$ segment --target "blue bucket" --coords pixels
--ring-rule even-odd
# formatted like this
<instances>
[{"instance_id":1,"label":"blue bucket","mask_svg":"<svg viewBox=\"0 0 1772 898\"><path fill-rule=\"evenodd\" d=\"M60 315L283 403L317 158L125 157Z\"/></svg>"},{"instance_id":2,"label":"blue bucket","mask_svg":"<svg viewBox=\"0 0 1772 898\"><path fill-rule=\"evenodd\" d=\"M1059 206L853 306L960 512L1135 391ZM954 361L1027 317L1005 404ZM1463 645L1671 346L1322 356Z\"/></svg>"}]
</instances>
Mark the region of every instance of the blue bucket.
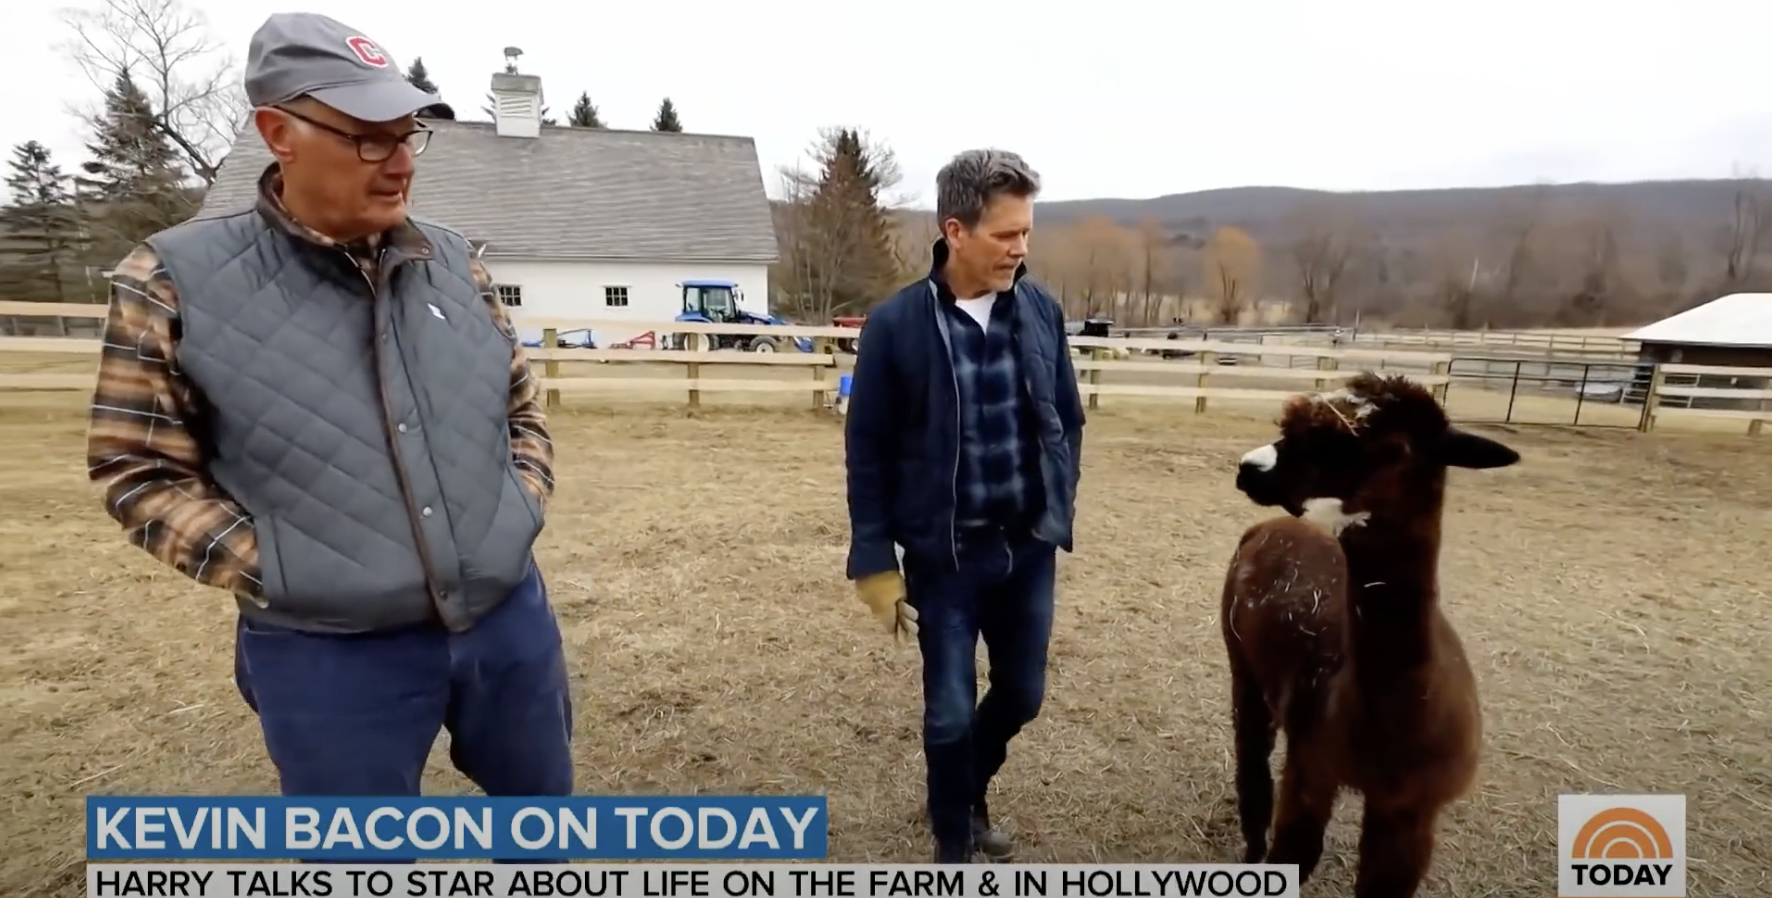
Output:
<instances>
[{"instance_id":1,"label":"blue bucket","mask_svg":"<svg viewBox=\"0 0 1772 898\"><path fill-rule=\"evenodd\" d=\"M838 394L840 398L846 398L850 396L853 374L844 374L839 376L839 385Z\"/></svg>"}]
</instances>

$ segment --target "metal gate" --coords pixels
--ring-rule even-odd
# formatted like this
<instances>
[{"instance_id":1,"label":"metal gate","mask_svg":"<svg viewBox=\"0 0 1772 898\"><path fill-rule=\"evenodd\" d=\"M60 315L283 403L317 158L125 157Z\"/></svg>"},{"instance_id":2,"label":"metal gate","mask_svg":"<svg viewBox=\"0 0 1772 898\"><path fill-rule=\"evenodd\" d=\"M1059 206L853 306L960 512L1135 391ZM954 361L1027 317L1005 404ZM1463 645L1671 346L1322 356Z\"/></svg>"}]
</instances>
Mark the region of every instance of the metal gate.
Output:
<instances>
[{"instance_id":1,"label":"metal gate","mask_svg":"<svg viewBox=\"0 0 1772 898\"><path fill-rule=\"evenodd\" d=\"M1635 428L1642 424L1643 400L1652 376L1653 364L1631 360L1592 361L1570 356L1529 358L1490 356L1454 356L1447 369L1451 379L1444 400L1450 414L1457 420L1525 425L1533 424L1590 427Z\"/></svg>"}]
</instances>

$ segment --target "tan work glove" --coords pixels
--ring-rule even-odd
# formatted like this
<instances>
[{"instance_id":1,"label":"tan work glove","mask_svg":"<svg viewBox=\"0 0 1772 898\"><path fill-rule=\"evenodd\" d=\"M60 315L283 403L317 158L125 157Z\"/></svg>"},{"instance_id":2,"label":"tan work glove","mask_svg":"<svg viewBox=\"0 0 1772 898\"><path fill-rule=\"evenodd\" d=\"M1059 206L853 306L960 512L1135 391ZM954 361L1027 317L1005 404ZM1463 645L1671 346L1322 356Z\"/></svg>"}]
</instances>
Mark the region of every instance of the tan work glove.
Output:
<instances>
[{"instance_id":1,"label":"tan work glove","mask_svg":"<svg viewBox=\"0 0 1772 898\"><path fill-rule=\"evenodd\" d=\"M900 642L910 639L914 640L918 633L918 612L905 601L906 589L902 574L897 571L888 571L856 580L855 586L858 597L867 606L881 626L888 630Z\"/></svg>"}]
</instances>

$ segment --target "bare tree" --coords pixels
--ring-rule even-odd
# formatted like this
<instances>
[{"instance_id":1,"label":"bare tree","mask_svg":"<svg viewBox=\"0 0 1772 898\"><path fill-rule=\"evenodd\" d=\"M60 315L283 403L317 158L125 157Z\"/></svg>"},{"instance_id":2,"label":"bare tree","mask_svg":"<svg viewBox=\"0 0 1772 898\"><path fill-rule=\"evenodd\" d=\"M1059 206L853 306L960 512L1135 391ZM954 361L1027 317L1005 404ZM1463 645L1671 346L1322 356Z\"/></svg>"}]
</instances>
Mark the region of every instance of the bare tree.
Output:
<instances>
[{"instance_id":1,"label":"bare tree","mask_svg":"<svg viewBox=\"0 0 1772 898\"><path fill-rule=\"evenodd\" d=\"M1480 273L1480 260L1472 256L1467 245L1460 241L1448 241L1434 253L1433 280L1429 288L1433 302L1442 310L1447 327L1457 330L1468 330L1477 325L1477 291Z\"/></svg>"},{"instance_id":2,"label":"bare tree","mask_svg":"<svg viewBox=\"0 0 1772 898\"><path fill-rule=\"evenodd\" d=\"M781 199L771 203L772 216L778 247L777 260L771 266L769 281L772 294L771 309L799 321L813 320L823 323L823 318L809 319L813 304L811 281L817 276L813 266L807 209L810 196L809 180L802 170L784 167L778 171Z\"/></svg>"},{"instance_id":3,"label":"bare tree","mask_svg":"<svg viewBox=\"0 0 1772 898\"><path fill-rule=\"evenodd\" d=\"M1139 281L1141 306L1137 318L1139 326L1149 327L1158 325L1158 310L1162 302L1167 260L1164 251L1168 238L1167 232L1155 217L1148 217L1140 222L1138 233L1138 248L1140 256Z\"/></svg>"},{"instance_id":4,"label":"bare tree","mask_svg":"<svg viewBox=\"0 0 1772 898\"><path fill-rule=\"evenodd\" d=\"M1341 203L1331 202L1302 204L1288 215L1285 228L1292 235L1286 246L1304 304L1303 324L1318 324L1335 316L1339 292L1343 287L1355 254L1358 225L1352 219L1351 210Z\"/></svg>"},{"instance_id":5,"label":"bare tree","mask_svg":"<svg viewBox=\"0 0 1772 898\"><path fill-rule=\"evenodd\" d=\"M1085 290L1085 303L1082 313L1083 317L1105 316L1118 318L1119 300L1131 291L1131 255L1128 251L1131 235L1109 216L1091 216L1078 224L1072 237L1079 253Z\"/></svg>"},{"instance_id":6,"label":"bare tree","mask_svg":"<svg viewBox=\"0 0 1772 898\"><path fill-rule=\"evenodd\" d=\"M1202 276L1211 295L1216 322L1225 325L1237 325L1245 308L1257 295L1257 283L1261 266L1260 249L1252 237L1240 228L1223 226L1216 229L1207 242L1202 255Z\"/></svg>"},{"instance_id":7,"label":"bare tree","mask_svg":"<svg viewBox=\"0 0 1772 898\"><path fill-rule=\"evenodd\" d=\"M1748 181L1736 191L1733 206L1733 218L1728 231L1725 253L1725 289L1737 287L1752 278L1763 239L1763 211L1758 179Z\"/></svg>"},{"instance_id":8,"label":"bare tree","mask_svg":"<svg viewBox=\"0 0 1772 898\"><path fill-rule=\"evenodd\" d=\"M1203 244L1195 239L1184 237L1170 240L1164 254L1164 269L1166 276L1163 280L1163 298L1158 299L1153 326L1164 326L1181 322L1186 315L1187 299L1190 288L1194 287L1193 278L1204 269L1202 262ZM1173 297L1173 306L1169 301L1169 297Z\"/></svg>"},{"instance_id":9,"label":"bare tree","mask_svg":"<svg viewBox=\"0 0 1772 898\"><path fill-rule=\"evenodd\" d=\"M1485 321L1497 315L1504 317L1517 316L1527 304L1524 295L1534 271L1534 252L1546 205L1545 191L1541 186L1505 208L1490 235L1491 250L1474 263L1472 282L1473 291L1479 281L1494 285L1487 299ZM1468 321L1464 325L1454 324L1454 328L1472 327L1478 322ZM1468 308L1474 313L1474 301Z\"/></svg>"},{"instance_id":10,"label":"bare tree","mask_svg":"<svg viewBox=\"0 0 1772 898\"><path fill-rule=\"evenodd\" d=\"M1548 313L1551 323L1567 326L1604 326L1627 314L1638 301L1637 285L1653 281L1653 264L1643 259L1648 252L1626 252L1626 242L1632 236L1625 210L1617 204L1598 202L1556 218L1547 226L1539 242L1544 244L1542 277L1553 286L1554 294L1520 313L1521 323L1536 324Z\"/></svg>"},{"instance_id":11,"label":"bare tree","mask_svg":"<svg viewBox=\"0 0 1772 898\"><path fill-rule=\"evenodd\" d=\"M185 8L178 0L100 0L95 6L62 10L61 17L73 33L62 48L100 92L109 89L126 70L147 95L154 109L154 124L178 147L194 173L209 185L244 122L247 107L238 73L222 44L210 36L203 13ZM90 124L102 113L98 108L80 108L74 112Z\"/></svg>"},{"instance_id":12,"label":"bare tree","mask_svg":"<svg viewBox=\"0 0 1772 898\"><path fill-rule=\"evenodd\" d=\"M929 269L931 249L940 234L933 212L917 209L902 208L889 211L893 222L895 257L902 275L907 279L913 280L923 275Z\"/></svg>"},{"instance_id":13,"label":"bare tree","mask_svg":"<svg viewBox=\"0 0 1772 898\"><path fill-rule=\"evenodd\" d=\"M1654 282L1662 292L1683 295L1690 289L1693 272L1693 267L1686 236L1677 228L1669 226L1659 229L1654 242Z\"/></svg>"},{"instance_id":14,"label":"bare tree","mask_svg":"<svg viewBox=\"0 0 1772 898\"><path fill-rule=\"evenodd\" d=\"M1071 289L1075 286L1070 279L1069 255L1072 248L1068 239L1068 229L1060 226L1036 226L1031 234L1029 252L1027 259L1030 275L1051 292L1059 301L1062 309L1068 310L1067 300Z\"/></svg>"}]
</instances>

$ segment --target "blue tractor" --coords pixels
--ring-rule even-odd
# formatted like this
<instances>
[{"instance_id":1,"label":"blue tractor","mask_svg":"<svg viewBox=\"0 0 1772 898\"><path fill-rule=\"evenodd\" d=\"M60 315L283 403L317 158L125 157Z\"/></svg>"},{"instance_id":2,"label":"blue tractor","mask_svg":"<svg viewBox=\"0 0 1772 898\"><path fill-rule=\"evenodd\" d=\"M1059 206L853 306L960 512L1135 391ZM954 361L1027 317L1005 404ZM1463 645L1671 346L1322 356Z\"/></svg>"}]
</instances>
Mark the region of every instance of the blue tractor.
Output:
<instances>
[{"instance_id":1,"label":"blue tractor","mask_svg":"<svg viewBox=\"0 0 1772 898\"><path fill-rule=\"evenodd\" d=\"M678 322L782 326L788 323L777 316L752 312L741 308L743 294L736 282L716 279L684 280L679 286L682 292L682 311L674 318ZM738 349L759 352L780 352L790 340L793 349L803 352L812 352L812 339L804 337L787 338L764 335L702 335L710 340L712 349ZM671 334L665 338L666 348L688 349L688 334Z\"/></svg>"}]
</instances>

